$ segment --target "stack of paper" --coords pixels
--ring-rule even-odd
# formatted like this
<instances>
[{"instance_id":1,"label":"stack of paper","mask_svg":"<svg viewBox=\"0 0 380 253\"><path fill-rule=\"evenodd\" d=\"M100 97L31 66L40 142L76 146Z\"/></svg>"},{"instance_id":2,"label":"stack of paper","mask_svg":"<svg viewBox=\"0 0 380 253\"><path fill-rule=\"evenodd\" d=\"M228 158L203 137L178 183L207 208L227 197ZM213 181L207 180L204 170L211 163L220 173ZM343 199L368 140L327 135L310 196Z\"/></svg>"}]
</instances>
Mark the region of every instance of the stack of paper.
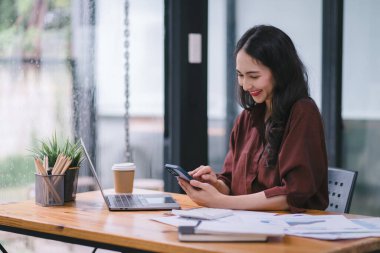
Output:
<instances>
[{"instance_id":1,"label":"stack of paper","mask_svg":"<svg viewBox=\"0 0 380 253\"><path fill-rule=\"evenodd\" d=\"M154 220L179 227L179 240L192 241L238 241L242 240L249 241L261 241L266 240L268 236L276 236L289 235L327 240L350 239L369 237L380 237L380 218L348 219L342 215L319 215L293 214L277 215L273 213L242 211L231 211L233 215L206 220L204 215L198 219L176 216L163 217L155 218ZM202 210L202 213L206 212L209 210ZM214 210L209 211L214 213Z\"/></svg>"},{"instance_id":2,"label":"stack of paper","mask_svg":"<svg viewBox=\"0 0 380 253\"><path fill-rule=\"evenodd\" d=\"M198 225L194 226L180 226L178 235L180 241L266 241L269 236L273 236L280 237L284 235L284 231L283 228L274 226L263 222L258 220L253 220L248 223L232 224L219 221L201 221Z\"/></svg>"},{"instance_id":3,"label":"stack of paper","mask_svg":"<svg viewBox=\"0 0 380 253\"><path fill-rule=\"evenodd\" d=\"M274 225L269 223L267 218L276 215L272 213L241 211L235 211L224 209L202 208L197 209L183 210L174 210L171 212L182 216L173 216L154 218L154 220L178 227L178 236L180 241L265 241L270 236L284 236L284 231L283 227Z\"/></svg>"},{"instance_id":4,"label":"stack of paper","mask_svg":"<svg viewBox=\"0 0 380 253\"><path fill-rule=\"evenodd\" d=\"M275 218L283 222L286 234L296 236L327 240L348 239L361 238L375 236L380 236L380 218L361 219L351 220L342 215L320 215L316 216L308 215L282 215Z\"/></svg>"}]
</instances>

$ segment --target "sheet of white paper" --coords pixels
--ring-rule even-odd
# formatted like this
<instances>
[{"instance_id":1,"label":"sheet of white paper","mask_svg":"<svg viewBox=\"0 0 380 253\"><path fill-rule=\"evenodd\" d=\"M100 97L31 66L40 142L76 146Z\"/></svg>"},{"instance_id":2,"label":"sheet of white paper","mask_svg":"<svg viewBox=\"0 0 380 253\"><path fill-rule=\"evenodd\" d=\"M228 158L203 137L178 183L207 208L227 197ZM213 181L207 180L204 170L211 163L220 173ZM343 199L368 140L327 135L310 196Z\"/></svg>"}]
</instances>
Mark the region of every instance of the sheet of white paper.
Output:
<instances>
[{"instance_id":1,"label":"sheet of white paper","mask_svg":"<svg viewBox=\"0 0 380 253\"><path fill-rule=\"evenodd\" d=\"M232 210L228 209L210 208L205 207L201 208L197 208L180 210L173 209L171 214L177 215L183 217L195 218L202 219L210 220L217 219L233 215L234 213Z\"/></svg>"},{"instance_id":2,"label":"sheet of white paper","mask_svg":"<svg viewBox=\"0 0 380 253\"><path fill-rule=\"evenodd\" d=\"M198 222L198 220L176 216L166 216L162 217L152 218L152 220L156 221L170 225L177 227L180 226L195 226Z\"/></svg>"},{"instance_id":3,"label":"sheet of white paper","mask_svg":"<svg viewBox=\"0 0 380 253\"><path fill-rule=\"evenodd\" d=\"M314 234L310 233L306 234L293 234L286 232L287 235L291 235L295 236L311 238L315 239L328 240L333 240L352 239L356 239L370 237L379 237L380 235L380 233L324 233Z\"/></svg>"},{"instance_id":4,"label":"sheet of white paper","mask_svg":"<svg viewBox=\"0 0 380 253\"><path fill-rule=\"evenodd\" d=\"M233 215L217 219L217 221L225 223L223 225L238 224L240 223L245 224L249 223L252 221L261 220L265 223L271 223L278 224L277 220L272 222L268 221L270 217L276 216L276 213L261 212L251 211L247 211L233 210ZM173 216L168 216L153 218L151 219L153 220L170 225L178 227L179 225L184 226L188 225L189 226L197 224L197 219L187 218L182 217L175 215Z\"/></svg>"},{"instance_id":5,"label":"sheet of white paper","mask_svg":"<svg viewBox=\"0 0 380 253\"><path fill-rule=\"evenodd\" d=\"M278 213L267 212L253 211L239 210L235 210L233 211L234 215L242 216L246 216L263 217L269 217L277 215Z\"/></svg>"},{"instance_id":6,"label":"sheet of white paper","mask_svg":"<svg viewBox=\"0 0 380 253\"><path fill-rule=\"evenodd\" d=\"M250 211L246 211L234 210L232 216L230 216L218 219L218 221L228 222L232 224L247 223L258 220L267 221L267 223L270 223L266 220L271 220L269 219L277 214L275 213L260 212Z\"/></svg>"},{"instance_id":7,"label":"sheet of white paper","mask_svg":"<svg viewBox=\"0 0 380 253\"><path fill-rule=\"evenodd\" d=\"M301 231L301 234L298 230L287 229L285 234L291 235L310 238L326 240L356 239L360 238L373 237L380 237L380 218L372 218L356 219L348 220L359 227L360 232L356 229L353 230L348 228L345 226L346 229L343 230L343 232L333 233L332 231L338 227L338 223L340 225L344 224L348 225L345 220L338 216L337 217L331 216L314 216L308 218L311 220L319 218L326 218L331 224L335 228L327 227L326 226L326 230L323 232L320 231L317 233Z\"/></svg>"},{"instance_id":8,"label":"sheet of white paper","mask_svg":"<svg viewBox=\"0 0 380 253\"><path fill-rule=\"evenodd\" d=\"M308 214L298 213L294 213L296 214L283 214L276 216L277 218L286 219L292 218L307 217L315 217L315 216Z\"/></svg>"},{"instance_id":9,"label":"sheet of white paper","mask_svg":"<svg viewBox=\"0 0 380 253\"><path fill-rule=\"evenodd\" d=\"M314 233L312 234L321 233L334 233L357 232L368 232L368 230L361 226L356 224L348 219L342 215L318 215L316 216L289 216L285 217L277 216L276 218L283 221L287 224L286 230L293 234L294 233L300 234L303 233Z\"/></svg>"},{"instance_id":10,"label":"sheet of white paper","mask_svg":"<svg viewBox=\"0 0 380 253\"><path fill-rule=\"evenodd\" d=\"M213 233L218 234L216 233L229 234L235 233L242 234L262 234L274 236L284 236L284 229L280 227L271 225L260 221L261 220L255 219L257 220L252 220L248 223L228 223L220 221L215 220L211 221L203 221L197 226L196 231L200 232Z\"/></svg>"},{"instance_id":11,"label":"sheet of white paper","mask_svg":"<svg viewBox=\"0 0 380 253\"><path fill-rule=\"evenodd\" d=\"M380 231L380 218L364 218L360 219L351 219L351 221L358 225L362 226L372 231Z\"/></svg>"}]
</instances>

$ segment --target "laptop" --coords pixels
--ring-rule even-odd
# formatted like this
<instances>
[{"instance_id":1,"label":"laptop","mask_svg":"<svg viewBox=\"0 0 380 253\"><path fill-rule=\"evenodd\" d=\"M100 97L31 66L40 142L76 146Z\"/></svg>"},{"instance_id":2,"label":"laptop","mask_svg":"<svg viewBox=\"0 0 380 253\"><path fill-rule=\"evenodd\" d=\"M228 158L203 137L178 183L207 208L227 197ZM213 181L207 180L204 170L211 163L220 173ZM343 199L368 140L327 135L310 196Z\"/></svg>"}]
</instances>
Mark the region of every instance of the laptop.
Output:
<instances>
[{"instance_id":1,"label":"laptop","mask_svg":"<svg viewBox=\"0 0 380 253\"><path fill-rule=\"evenodd\" d=\"M86 148L82 139L81 140L81 144L83 148L85 155L90 165L90 169L95 177L95 180L98 185L102 195L110 211L135 210L163 210L180 209L180 205L168 194L114 194L106 195L103 190L96 172Z\"/></svg>"}]
</instances>

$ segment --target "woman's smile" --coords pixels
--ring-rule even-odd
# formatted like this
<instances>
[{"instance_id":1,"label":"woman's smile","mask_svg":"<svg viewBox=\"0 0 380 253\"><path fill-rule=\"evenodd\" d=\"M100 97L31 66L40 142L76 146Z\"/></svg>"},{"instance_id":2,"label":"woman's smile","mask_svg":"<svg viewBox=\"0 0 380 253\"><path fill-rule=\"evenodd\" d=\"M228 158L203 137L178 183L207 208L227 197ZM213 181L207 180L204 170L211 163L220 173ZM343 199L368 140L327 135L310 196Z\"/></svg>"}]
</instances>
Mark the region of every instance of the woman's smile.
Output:
<instances>
[{"instance_id":1,"label":"woman's smile","mask_svg":"<svg viewBox=\"0 0 380 253\"><path fill-rule=\"evenodd\" d=\"M251 96L255 97L260 95L262 91L261 89L259 90L250 91Z\"/></svg>"},{"instance_id":2,"label":"woman's smile","mask_svg":"<svg viewBox=\"0 0 380 253\"><path fill-rule=\"evenodd\" d=\"M274 80L270 69L259 61L253 58L243 49L237 53L236 60L236 69L238 81L243 90L250 94L253 99L255 103L266 103L269 109L271 103L273 88Z\"/></svg>"}]
</instances>

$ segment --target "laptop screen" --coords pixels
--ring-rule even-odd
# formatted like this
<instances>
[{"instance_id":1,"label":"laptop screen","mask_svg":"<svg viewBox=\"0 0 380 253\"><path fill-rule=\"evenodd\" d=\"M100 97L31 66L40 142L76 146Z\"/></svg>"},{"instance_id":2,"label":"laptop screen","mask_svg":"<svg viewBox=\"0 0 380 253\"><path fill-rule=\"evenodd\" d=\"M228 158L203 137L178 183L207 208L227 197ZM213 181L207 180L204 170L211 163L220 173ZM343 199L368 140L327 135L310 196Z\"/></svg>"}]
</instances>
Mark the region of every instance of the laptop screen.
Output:
<instances>
[{"instance_id":1,"label":"laptop screen","mask_svg":"<svg viewBox=\"0 0 380 253\"><path fill-rule=\"evenodd\" d=\"M103 192L103 188L102 188L101 184L94 167L91 160L84 143L81 137L80 141L83 149L85 153L85 155L90 165L90 169L92 172L100 189L101 193L103 197L106 202L107 203L108 203Z\"/></svg>"}]
</instances>

